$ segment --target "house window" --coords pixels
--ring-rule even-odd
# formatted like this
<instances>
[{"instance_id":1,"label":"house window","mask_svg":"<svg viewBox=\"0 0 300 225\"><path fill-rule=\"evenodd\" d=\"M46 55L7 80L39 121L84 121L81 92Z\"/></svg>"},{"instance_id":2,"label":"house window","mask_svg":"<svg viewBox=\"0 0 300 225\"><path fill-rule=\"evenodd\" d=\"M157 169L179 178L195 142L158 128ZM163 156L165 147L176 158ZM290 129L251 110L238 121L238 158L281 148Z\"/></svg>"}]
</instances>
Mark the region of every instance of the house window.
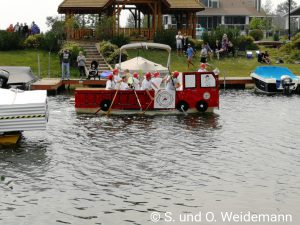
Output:
<instances>
[{"instance_id":1,"label":"house window","mask_svg":"<svg viewBox=\"0 0 300 225\"><path fill-rule=\"evenodd\" d=\"M202 3L206 6L204 7L208 7L208 0L201 0L201 4Z\"/></svg>"},{"instance_id":2,"label":"house window","mask_svg":"<svg viewBox=\"0 0 300 225\"><path fill-rule=\"evenodd\" d=\"M202 27L209 31L214 29L221 24L221 16L211 16L207 17L203 16L198 16L197 19L197 24L199 24L201 28Z\"/></svg>"},{"instance_id":3,"label":"house window","mask_svg":"<svg viewBox=\"0 0 300 225\"><path fill-rule=\"evenodd\" d=\"M164 16L164 24L167 25L168 23L168 16Z\"/></svg>"},{"instance_id":4,"label":"house window","mask_svg":"<svg viewBox=\"0 0 300 225\"><path fill-rule=\"evenodd\" d=\"M211 8L219 8L219 0L201 0L201 2L206 6L204 7Z\"/></svg>"},{"instance_id":5,"label":"house window","mask_svg":"<svg viewBox=\"0 0 300 225\"><path fill-rule=\"evenodd\" d=\"M226 16L225 19L225 24L245 24L246 22L246 17L244 16Z\"/></svg>"}]
</instances>

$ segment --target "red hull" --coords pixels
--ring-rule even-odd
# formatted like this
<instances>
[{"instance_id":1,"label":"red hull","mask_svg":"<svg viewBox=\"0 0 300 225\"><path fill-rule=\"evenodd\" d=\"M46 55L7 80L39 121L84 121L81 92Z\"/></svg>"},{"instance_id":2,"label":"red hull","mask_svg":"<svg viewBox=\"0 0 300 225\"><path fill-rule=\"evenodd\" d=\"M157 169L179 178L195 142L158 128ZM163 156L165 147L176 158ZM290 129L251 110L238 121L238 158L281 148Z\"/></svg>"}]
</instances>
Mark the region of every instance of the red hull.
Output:
<instances>
[{"instance_id":1,"label":"red hull","mask_svg":"<svg viewBox=\"0 0 300 225\"><path fill-rule=\"evenodd\" d=\"M75 92L75 107L77 112L88 113L102 112L105 113L109 108L112 102L111 111L124 111L128 112L133 111L154 111L173 110L191 112L204 112L210 109L219 107L219 82L218 77L211 72L201 73L189 72L191 73L183 73L182 78L182 90L177 90L174 95L175 99L163 89L155 93L154 91L150 91L150 94L156 98L153 102L145 91L140 90L136 91L132 90L119 90L117 94L117 90L107 90L100 88L78 88ZM214 80L213 87L203 87L203 75L209 76ZM116 98L113 100L116 93ZM141 105L140 108L139 101ZM135 95L135 91L137 95Z\"/></svg>"}]
</instances>

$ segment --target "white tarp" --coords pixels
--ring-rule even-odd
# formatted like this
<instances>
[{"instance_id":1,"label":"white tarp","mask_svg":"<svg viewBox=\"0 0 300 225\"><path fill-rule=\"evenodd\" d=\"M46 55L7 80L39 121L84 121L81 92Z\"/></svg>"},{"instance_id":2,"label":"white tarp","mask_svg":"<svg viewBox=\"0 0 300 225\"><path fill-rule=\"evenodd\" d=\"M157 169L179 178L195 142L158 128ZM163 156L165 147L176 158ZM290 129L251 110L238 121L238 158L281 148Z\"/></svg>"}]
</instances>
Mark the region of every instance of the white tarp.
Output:
<instances>
[{"instance_id":1,"label":"white tarp","mask_svg":"<svg viewBox=\"0 0 300 225\"><path fill-rule=\"evenodd\" d=\"M142 57L136 57L134 58L121 63L121 66L120 64L116 64L115 67L117 68L121 68L121 71L124 71L126 69L127 69L131 72L130 73L136 72L141 73L152 72L150 73L156 72L156 71L161 73L162 74L167 74L169 73L168 68L161 65L162 64L155 63Z\"/></svg>"},{"instance_id":2,"label":"white tarp","mask_svg":"<svg viewBox=\"0 0 300 225\"><path fill-rule=\"evenodd\" d=\"M48 118L47 95L47 91L24 91L9 89L0 89L0 132L19 131L37 130L41 130L46 129L46 125Z\"/></svg>"}]
</instances>

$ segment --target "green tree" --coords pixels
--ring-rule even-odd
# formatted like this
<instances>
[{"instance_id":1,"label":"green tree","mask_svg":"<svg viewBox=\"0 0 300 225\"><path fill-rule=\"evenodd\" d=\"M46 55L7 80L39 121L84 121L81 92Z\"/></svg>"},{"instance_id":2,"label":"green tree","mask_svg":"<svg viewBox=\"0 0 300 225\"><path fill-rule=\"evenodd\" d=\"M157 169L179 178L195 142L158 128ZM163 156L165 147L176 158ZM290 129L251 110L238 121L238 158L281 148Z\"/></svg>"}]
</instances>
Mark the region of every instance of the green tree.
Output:
<instances>
[{"instance_id":1,"label":"green tree","mask_svg":"<svg viewBox=\"0 0 300 225\"><path fill-rule=\"evenodd\" d=\"M100 40L108 40L112 38L113 36L113 30L115 18L114 17L110 17L104 16L97 22L96 27L96 31L95 29L96 34L96 38Z\"/></svg>"},{"instance_id":2,"label":"green tree","mask_svg":"<svg viewBox=\"0 0 300 225\"><path fill-rule=\"evenodd\" d=\"M253 17L250 23L250 29L252 30L257 29L261 30L265 28L266 26L266 20L263 18L254 17L254 19Z\"/></svg>"}]
</instances>

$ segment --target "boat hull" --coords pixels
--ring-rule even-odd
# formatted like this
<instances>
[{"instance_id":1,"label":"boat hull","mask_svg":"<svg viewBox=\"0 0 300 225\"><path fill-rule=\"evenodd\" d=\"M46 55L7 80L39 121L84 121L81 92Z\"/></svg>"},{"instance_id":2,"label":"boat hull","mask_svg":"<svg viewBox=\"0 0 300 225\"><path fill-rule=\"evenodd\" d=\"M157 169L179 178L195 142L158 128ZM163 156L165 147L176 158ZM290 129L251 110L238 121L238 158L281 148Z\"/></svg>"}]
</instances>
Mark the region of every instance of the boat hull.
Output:
<instances>
[{"instance_id":1,"label":"boat hull","mask_svg":"<svg viewBox=\"0 0 300 225\"><path fill-rule=\"evenodd\" d=\"M262 80L256 78L252 78L254 83L256 92L260 93L269 94L281 94L285 91L281 88L277 88L277 84L275 83L271 83L265 82ZM299 91L299 84L297 87L291 90L291 94L300 92Z\"/></svg>"},{"instance_id":2,"label":"boat hull","mask_svg":"<svg viewBox=\"0 0 300 225\"><path fill-rule=\"evenodd\" d=\"M202 113L195 109L190 109L184 112L176 109L171 109L143 110L136 109L134 110L122 110L114 109L109 112L100 110L95 108L77 108L76 111L79 114L87 114L108 115L147 115L151 116L160 115L180 115L193 114ZM214 112L214 107L210 107L204 112L206 113L210 113Z\"/></svg>"},{"instance_id":3,"label":"boat hull","mask_svg":"<svg viewBox=\"0 0 300 225\"><path fill-rule=\"evenodd\" d=\"M15 144L20 140L21 134L20 132L16 132L12 133L5 133L1 135L0 136L0 145L11 145Z\"/></svg>"}]
</instances>

